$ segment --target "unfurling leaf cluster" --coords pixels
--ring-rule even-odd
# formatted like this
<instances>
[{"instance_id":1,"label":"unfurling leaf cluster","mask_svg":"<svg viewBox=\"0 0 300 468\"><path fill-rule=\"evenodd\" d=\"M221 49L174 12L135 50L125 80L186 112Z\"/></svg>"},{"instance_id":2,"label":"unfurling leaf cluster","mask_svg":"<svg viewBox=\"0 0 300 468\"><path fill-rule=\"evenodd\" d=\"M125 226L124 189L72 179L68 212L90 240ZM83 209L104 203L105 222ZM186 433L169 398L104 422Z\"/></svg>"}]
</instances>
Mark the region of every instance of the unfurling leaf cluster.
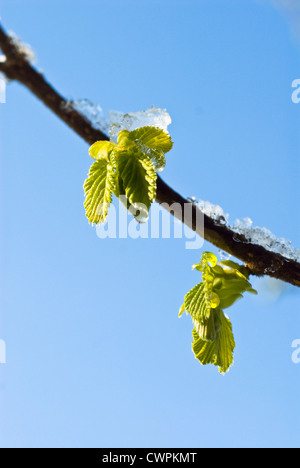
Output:
<instances>
[{"instance_id":1,"label":"unfurling leaf cluster","mask_svg":"<svg viewBox=\"0 0 300 468\"><path fill-rule=\"evenodd\" d=\"M184 301L179 313L179 317L185 312L191 315L194 324L192 348L196 358L204 365L211 364L218 366L220 373L226 374L233 362L233 354L235 347L235 343L230 320L222 311L235 303L238 299L242 298L244 292L257 293L252 287L248 280L249 276L246 268L230 260L218 262L217 257L212 253L208 252L204 252L200 263L192 267L202 273L202 281L186 294Z\"/></svg>"},{"instance_id":2,"label":"unfurling leaf cluster","mask_svg":"<svg viewBox=\"0 0 300 468\"><path fill-rule=\"evenodd\" d=\"M138 220L147 219L151 203L155 200L157 175L166 166L165 154L172 149L173 144L169 135L160 128L146 126L133 131L123 130L118 134L117 143L110 141L98 141L93 144L89 151L90 156L95 160L90 169L89 175L84 184L84 189L86 198L84 204L88 220L93 224L104 223L106 218L113 194L119 198Z\"/></svg>"}]
</instances>

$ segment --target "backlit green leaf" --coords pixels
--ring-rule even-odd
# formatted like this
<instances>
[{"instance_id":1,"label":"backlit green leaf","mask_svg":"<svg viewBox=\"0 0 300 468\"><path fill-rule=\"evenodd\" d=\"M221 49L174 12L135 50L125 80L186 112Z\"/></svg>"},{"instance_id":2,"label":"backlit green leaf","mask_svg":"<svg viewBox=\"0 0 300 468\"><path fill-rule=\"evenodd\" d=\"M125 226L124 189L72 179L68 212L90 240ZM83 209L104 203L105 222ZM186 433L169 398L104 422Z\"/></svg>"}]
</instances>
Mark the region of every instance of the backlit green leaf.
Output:
<instances>
[{"instance_id":1,"label":"backlit green leaf","mask_svg":"<svg viewBox=\"0 0 300 468\"><path fill-rule=\"evenodd\" d=\"M202 340L195 329L193 331L193 339L192 348L196 358L199 360L202 365L212 364L219 367L219 373L225 374L233 363L233 352L235 348L235 343L232 331L232 326L230 321L220 309L213 311L216 316L215 319L220 324L216 339L212 342Z\"/></svg>"},{"instance_id":2,"label":"backlit green leaf","mask_svg":"<svg viewBox=\"0 0 300 468\"><path fill-rule=\"evenodd\" d=\"M91 224L105 222L108 208L114 193L126 207L138 220L147 219L150 207L156 196L156 189L157 173L165 167L165 153L171 150L173 144L169 135L161 129L151 126L139 128L133 131L124 130L118 133L117 143L106 141L97 141L90 147L89 155L99 163L92 166L89 175L84 185L86 197L85 204L86 214Z\"/></svg>"},{"instance_id":3,"label":"backlit green leaf","mask_svg":"<svg viewBox=\"0 0 300 468\"><path fill-rule=\"evenodd\" d=\"M190 314L193 322L194 328L193 334L194 338L193 349L197 358L203 364L214 364L219 366L220 372L225 373L229 368L233 360L233 350L235 346L230 320L224 315L223 310L234 304L238 299L242 298L244 292L256 293L248 280L249 275L246 268L232 261L224 261L217 265L217 258L213 253L205 252L202 255L201 262L192 267L202 273L202 282L197 285L186 294L183 305L180 311L180 317L184 311Z\"/></svg>"},{"instance_id":4,"label":"backlit green leaf","mask_svg":"<svg viewBox=\"0 0 300 468\"><path fill-rule=\"evenodd\" d=\"M152 162L148 160L140 159L138 153L129 150L125 151L117 151L114 161L116 168L116 175L118 182L118 189L119 195L122 195L122 189L129 203L135 212L133 214L141 219L143 218L147 218L151 203L155 200L156 194L156 184L157 176Z\"/></svg>"},{"instance_id":5,"label":"backlit green leaf","mask_svg":"<svg viewBox=\"0 0 300 468\"><path fill-rule=\"evenodd\" d=\"M115 178L112 166L106 159L100 159L91 166L88 177L84 184L84 189L86 197L84 204L86 211L86 215L90 223L95 224L106 222L105 221L107 214L108 208L112 200L112 195L115 183Z\"/></svg>"},{"instance_id":6,"label":"backlit green leaf","mask_svg":"<svg viewBox=\"0 0 300 468\"><path fill-rule=\"evenodd\" d=\"M141 127L128 133L127 135L128 141L134 142L136 143L140 143L151 149L163 151L161 152L166 153L172 149L173 145L170 135L163 130L156 127L147 126L145 127ZM122 131L120 137L122 138Z\"/></svg>"},{"instance_id":7,"label":"backlit green leaf","mask_svg":"<svg viewBox=\"0 0 300 468\"><path fill-rule=\"evenodd\" d=\"M97 141L90 147L89 152L90 156L94 159L98 160L100 159L104 159L108 160L109 158L109 154L112 150L116 146L115 143L107 141Z\"/></svg>"}]
</instances>

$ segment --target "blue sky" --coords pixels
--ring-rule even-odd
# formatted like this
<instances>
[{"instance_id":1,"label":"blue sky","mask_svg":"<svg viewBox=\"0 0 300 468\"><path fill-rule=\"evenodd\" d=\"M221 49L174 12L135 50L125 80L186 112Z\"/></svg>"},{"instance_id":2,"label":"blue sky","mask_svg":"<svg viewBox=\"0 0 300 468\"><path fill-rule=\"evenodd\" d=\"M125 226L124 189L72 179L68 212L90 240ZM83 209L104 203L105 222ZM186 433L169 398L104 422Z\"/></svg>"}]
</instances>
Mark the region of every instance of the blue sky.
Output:
<instances>
[{"instance_id":1,"label":"blue sky","mask_svg":"<svg viewBox=\"0 0 300 468\"><path fill-rule=\"evenodd\" d=\"M90 164L87 145L22 87L12 82L7 88L7 103L0 106L1 142L1 300L0 338L7 344L7 364L0 365L1 447L300 447L299 400L300 366L292 363L292 341L300 338L299 291L287 286L279 298L267 295L265 281L253 279L260 297L247 297L230 310L237 345L233 369L223 378L214 367L201 367L190 350L192 323L188 317L176 317L185 293L199 281L198 273L191 271L191 265L199 260L202 251L186 250L184 239L99 239L84 215L82 186ZM226 0L73 1L1 0L0 4L2 23L34 48L38 57L37 65L60 92L71 98L89 98L107 110L138 111L154 105L168 109L173 121L170 131L175 144L162 177L184 196L193 196L221 205L231 218L251 217L255 225L269 227L278 237L287 237L299 248L299 150L300 106L291 103L292 81L300 77L300 42L297 36L297 23L289 23L289 15L273 7L275 2ZM208 244L203 247L218 252Z\"/></svg>"}]
</instances>

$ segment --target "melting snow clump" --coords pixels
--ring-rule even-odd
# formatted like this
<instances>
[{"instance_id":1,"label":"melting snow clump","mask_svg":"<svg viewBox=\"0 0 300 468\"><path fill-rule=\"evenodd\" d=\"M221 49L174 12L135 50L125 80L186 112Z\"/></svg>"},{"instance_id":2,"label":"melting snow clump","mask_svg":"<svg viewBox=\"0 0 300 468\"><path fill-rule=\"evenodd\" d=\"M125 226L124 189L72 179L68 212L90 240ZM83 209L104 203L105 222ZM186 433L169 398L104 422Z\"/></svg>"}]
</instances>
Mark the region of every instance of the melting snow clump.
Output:
<instances>
[{"instance_id":1,"label":"melting snow clump","mask_svg":"<svg viewBox=\"0 0 300 468\"><path fill-rule=\"evenodd\" d=\"M29 63L33 64L36 62L37 58L35 53L31 47L31 46L27 44L22 42L15 34L14 32L9 32L9 36L11 41L18 51Z\"/></svg>"},{"instance_id":2,"label":"melting snow clump","mask_svg":"<svg viewBox=\"0 0 300 468\"><path fill-rule=\"evenodd\" d=\"M132 131L138 128L146 126L150 126L157 127L162 129L168 133L168 127L172 121L170 116L166 110L152 106L151 108L145 111L133 112L128 113L124 114L120 112L110 111L109 114L109 119L111 123L110 135L112 139L115 139L118 133L123 130L127 130Z\"/></svg>"},{"instance_id":3,"label":"melting snow clump","mask_svg":"<svg viewBox=\"0 0 300 468\"><path fill-rule=\"evenodd\" d=\"M230 228L239 234L243 235L250 243L254 244L259 245L272 252L280 254L286 258L300 262L300 249L295 248L291 246L291 241L284 238L277 238L271 231L266 228L258 227L253 226L253 221L249 218L245 218L241 220L236 220L235 225Z\"/></svg>"},{"instance_id":4,"label":"melting snow clump","mask_svg":"<svg viewBox=\"0 0 300 468\"><path fill-rule=\"evenodd\" d=\"M108 131L110 126L109 122L105 119L103 111L100 105L93 103L87 99L81 99L73 101L68 101L65 107L69 108L74 109L81 114L92 124L94 128L102 131L108 133Z\"/></svg>"},{"instance_id":5,"label":"melting snow clump","mask_svg":"<svg viewBox=\"0 0 300 468\"><path fill-rule=\"evenodd\" d=\"M198 201L193 197L188 199L190 202L199 207L200 210L208 216L216 221L220 224L223 224L236 233L244 236L247 241L252 244L259 245L272 252L277 253L288 259L293 260L300 263L300 249L295 248L291 245L291 241L284 238L277 238L271 231L266 228L253 226L253 222L250 218L238 219L233 226L229 224L229 215L224 213L223 209L218 205L211 204L210 202L200 200Z\"/></svg>"},{"instance_id":6,"label":"melting snow clump","mask_svg":"<svg viewBox=\"0 0 300 468\"><path fill-rule=\"evenodd\" d=\"M221 224L227 225L226 224L228 223L229 215L224 213L223 209L218 205L214 205L208 201L199 200L198 202L194 197L188 199L191 203L195 204L202 212L214 220Z\"/></svg>"},{"instance_id":7,"label":"melting snow clump","mask_svg":"<svg viewBox=\"0 0 300 468\"><path fill-rule=\"evenodd\" d=\"M152 107L146 111L132 112L125 114L118 111L109 111L107 119L106 118L100 105L93 103L87 99L80 99L78 100L70 100L63 106L67 109L74 109L81 114L92 124L95 129L98 129L105 133L109 134L112 140L115 141L119 132L123 130L127 130L131 131L144 126L151 126L160 128L168 133L168 126L172 123L171 118L167 111L163 109Z\"/></svg>"}]
</instances>

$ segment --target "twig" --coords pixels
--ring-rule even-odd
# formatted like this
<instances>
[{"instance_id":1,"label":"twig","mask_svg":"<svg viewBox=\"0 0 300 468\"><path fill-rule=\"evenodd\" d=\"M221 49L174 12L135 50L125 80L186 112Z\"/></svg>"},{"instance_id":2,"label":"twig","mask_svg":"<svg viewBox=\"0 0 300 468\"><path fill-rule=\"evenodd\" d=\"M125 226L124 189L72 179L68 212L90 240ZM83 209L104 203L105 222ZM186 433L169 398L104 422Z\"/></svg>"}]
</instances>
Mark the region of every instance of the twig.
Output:
<instances>
[{"instance_id":1,"label":"twig","mask_svg":"<svg viewBox=\"0 0 300 468\"><path fill-rule=\"evenodd\" d=\"M0 71L4 73L8 79L17 81L25 86L63 121L89 144L93 144L96 140L109 140L108 136L99 130L94 128L91 122L69 105L67 100L63 98L27 60L25 56L20 53L10 37L0 25L0 47L7 58L6 62L0 63ZM238 234L227 227L204 214L204 238L218 248L243 261L247 267L250 274L258 276L267 275L300 287L300 264L293 260L288 259L279 254L270 251L261 246L252 244L242 235ZM190 203L158 177L156 201L167 208L176 203L180 205L183 209L171 213L201 235L197 228L196 221L197 207L192 204L192 218L183 217L184 205Z\"/></svg>"}]
</instances>

